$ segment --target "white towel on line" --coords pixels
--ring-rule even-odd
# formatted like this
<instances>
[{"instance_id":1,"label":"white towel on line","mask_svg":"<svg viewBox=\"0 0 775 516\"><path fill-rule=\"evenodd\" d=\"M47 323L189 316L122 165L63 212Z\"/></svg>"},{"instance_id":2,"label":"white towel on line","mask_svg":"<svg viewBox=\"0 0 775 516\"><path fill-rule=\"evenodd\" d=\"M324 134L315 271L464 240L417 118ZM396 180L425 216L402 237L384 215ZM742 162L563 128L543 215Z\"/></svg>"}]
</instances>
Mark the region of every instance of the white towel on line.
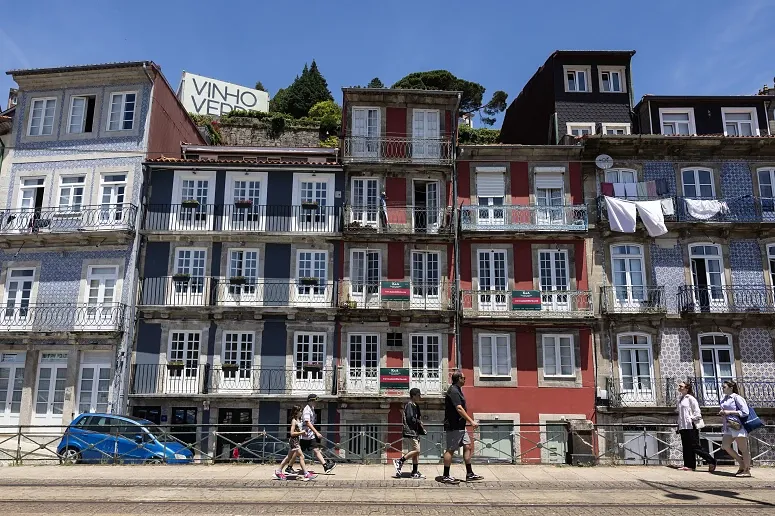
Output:
<instances>
[{"instance_id":1,"label":"white towel on line","mask_svg":"<svg viewBox=\"0 0 775 516\"><path fill-rule=\"evenodd\" d=\"M627 198L633 198L633 199L638 197L637 187L637 183L624 183L625 194Z\"/></svg>"},{"instance_id":2,"label":"white towel on line","mask_svg":"<svg viewBox=\"0 0 775 516\"><path fill-rule=\"evenodd\" d=\"M607 209L608 219L610 224L611 230L619 232L634 233L636 224L637 213L637 209L634 203L606 196L605 198Z\"/></svg>"},{"instance_id":3,"label":"white towel on line","mask_svg":"<svg viewBox=\"0 0 775 516\"><path fill-rule=\"evenodd\" d=\"M656 237L667 233L667 229L665 225L662 209L662 203L658 200L652 201L639 201L634 203L637 208L637 212L643 221L648 233L652 237Z\"/></svg>"},{"instance_id":4,"label":"white towel on line","mask_svg":"<svg viewBox=\"0 0 775 516\"><path fill-rule=\"evenodd\" d=\"M675 213L674 206L672 198L665 198L660 200L661 204L662 210L663 215L668 216L673 216Z\"/></svg>"},{"instance_id":5,"label":"white towel on line","mask_svg":"<svg viewBox=\"0 0 775 516\"><path fill-rule=\"evenodd\" d=\"M688 214L696 219L703 220L707 220L713 217L719 213L727 211L726 203L716 200L703 200L684 198Z\"/></svg>"},{"instance_id":6,"label":"white towel on line","mask_svg":"<svg viewBox=\"0 0 775 516\"><path fill-rule=\"evenodd\" d=\"M624 198L625 196L625 190L624 183L614 183L613 185L614 189L614 193L615 197L620 198Z\"/></svg>"}]
</instances>

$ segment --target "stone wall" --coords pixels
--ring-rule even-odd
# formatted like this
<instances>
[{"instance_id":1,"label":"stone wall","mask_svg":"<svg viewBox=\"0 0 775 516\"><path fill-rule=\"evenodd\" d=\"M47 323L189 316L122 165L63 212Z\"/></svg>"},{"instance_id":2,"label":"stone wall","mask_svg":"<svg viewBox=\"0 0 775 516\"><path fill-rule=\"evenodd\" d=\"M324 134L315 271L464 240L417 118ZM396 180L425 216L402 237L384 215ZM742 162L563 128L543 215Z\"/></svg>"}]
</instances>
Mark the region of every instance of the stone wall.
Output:
<instances>
[{"instance_id":1,"label":"stone wall","mask_svg":"<svg viewBox=\"0 0 775 516\"><path fill-rule=\"evenodd\" d=\"M286 127L282 134L272 137L269 122L252 119L230 119L221 123L220 128L222 139L222 145L235 146L282 147L292 148L297 147L319 147L319 128L292 128Z\"/></svg>"}]
</instances>

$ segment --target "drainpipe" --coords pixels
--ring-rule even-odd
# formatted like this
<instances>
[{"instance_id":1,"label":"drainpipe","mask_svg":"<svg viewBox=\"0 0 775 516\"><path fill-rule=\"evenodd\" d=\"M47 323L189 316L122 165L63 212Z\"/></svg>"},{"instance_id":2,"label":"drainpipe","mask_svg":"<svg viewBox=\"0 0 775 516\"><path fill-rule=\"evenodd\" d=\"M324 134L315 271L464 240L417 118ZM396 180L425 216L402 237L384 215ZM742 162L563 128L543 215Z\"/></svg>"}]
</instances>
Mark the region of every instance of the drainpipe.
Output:
<instances>
[{"instance_id":1,"label":"drainpipe","mask_svg":"<svg viewBox=\"0 0 775 516\"><path fill-rule=\"evenodd\" d=\"M554 129L554 141L551 141L551 137L549 143L553 145L558 144L559 142L559 138L558 117L557 112L556 112L552 114Z\"/></svg>"},{"instance_id":2,"label":"drainpipe","mask_svg":"<svg viewBox=\"0 0 775 516\"><path fill-rule=\"evenodd\" d=\"M151 84L153 85L154 81L150 74L149 74L146 61L144 62L142 66L143 70L145 74L148 78Z\"/></svg>"},{"instance_id":3,"label":"drainpipe","mask_svg":"<svg viewBox=\"0 0 775 516\"><path fill-rule=\"evenodd\" d=\"M461 94L458 94L458 102L452 122L453 126L451 148L453 160L452 176L453 196L453 200L452 204L454 225L453 239L455 265L454 269L455 281L455 286L454 305L455 313L454 326L456 359L456 368L460 368L462 364L461 337L460 319L461 315L460 278L460 234L459 227L460 221L456 207L458 198L457 169L457 149L458 123L459 117L457 112L461 98Z\"/></svg>"},{"instance_id":4,"label":"drainpipe","mask_svg":"<svg viewBox=\"0 0 775 516\"><path fill-rule=\"evenodd\" d=\"M765 118L767 131L767 135L770 136L772 135L770 129L769 112L770 106L771 108L772 102L770 101L766 101L764 102L765 108Z\"/></svg>"},{"instance_id":5,"label":"drainpipe","mask_svg":"<svg viewBox=\"0 0 775 516\"><path fill-rule=\"evenodd\" d=\"M649 122L649 130L650 130L649 134L654 134L654 133L651 108L650 103L650 99L647 103L648 116Z\"/></svg>"}]
</instances>

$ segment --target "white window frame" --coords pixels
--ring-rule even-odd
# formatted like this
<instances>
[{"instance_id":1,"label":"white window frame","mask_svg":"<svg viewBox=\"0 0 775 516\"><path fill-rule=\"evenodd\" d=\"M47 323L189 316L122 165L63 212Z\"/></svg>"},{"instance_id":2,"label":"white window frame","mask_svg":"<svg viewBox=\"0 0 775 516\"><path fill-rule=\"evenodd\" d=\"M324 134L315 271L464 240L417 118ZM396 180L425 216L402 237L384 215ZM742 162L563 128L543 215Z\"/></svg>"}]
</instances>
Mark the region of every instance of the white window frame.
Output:
<instances>
[{"instance_id":1,"label":"white window frame","mask_svg":"<svg viewBox=\"0 0 775 516\"><path fill-rule=\"evenodd\" d=\"M720 299L712 298L712 290L714 287L709 284L705 287L708 292L708 300L712 311L714 306L726 306L727 296L725 289L726 285L726 270L723 255L723 250L721 245L708 242L695 242L688 245L689 263L689 269L691 285L694 289L695 297L694 301L699 305L701 300L698 298L700 285L695 284L694 274L692 270L692 259L703 259L707 262L708 258L717 257L720 267L720 286L716 286L721 289L720 295ZM701 255L692 253L692 248L698 246L713 247L718 250L718 255ZM709 273L706 267L706 275Z\"/></svg>"},{"instance_id":2,"label":"white window frame","mask_svg":"<svg viewBox=\"0 0 775 516\"><path fill-rule=\"evenodd\" d=\"M441 135L441 126L442 118L440 110L436 109L412 109L412 158L416 160L431 159L438 159L441 151L440 141ZM428 115L433 112L436 117L436 128L435 135L429 135L428 126ZM423 127L423 135L419 137L416 131L416 120L415 115L422 113Z\"/></svg>"},{"instance_id":3,"label":"white window frame","mask_svg":"<svg viewBox=\"0 0 775 516\"><path fill-rule=\"evenodd\" d=\"M108 408L111 404L110 399L110 394L113 381L113 369L110 362L101 361L95 358L89 359L89 354L87 353L79 368L77 388L78 394L76 404L77 410L81 413L86 412L90 413L99 412L108 412ZM94 375L91 380L92 384L90 393L92 397L88 411L81 410L83 391L82 386L84 369L94 369ZM104 369L109 370L108 387L108 398L105 403L106 407L105 411L98 410L98 398L99 392L100 372Z\"/></svg>"},{"instance_id":4,"label":"white window frame","mask_svg":"<svg viewBox=\"0 0 775 516\"><path fill-rule=\"evenodd\" d=\"M634 169L622 168L613 168L604 171L604 182L617 183L638 183L638 171ZM623 172L632 173L634 181L622 181L621 173ZM616 172L616 181L609 181L608 175Z\"/></svg>"},{"instance_id":5,"label":"white window frame","mask_svg":"<svg viewBox=\"0 0 775 516\"><path fill-rule=\"evenodd\" d=\"M100 174L99 197L99 203L101 208L100 215L101 224L114 225L125 225L131 222L130 217L131 213L126 213L124 210L127 204L128 184L128 172L104 172ZM105 188L110 188L111 193L109 202L105 202ZM120 176L121 175L125 176L123 181L112 180L107 180L108 177ZM121 195L116 191L123 185L124 190ZM121 202L118 201L119 194L121 197Z\"/></svg>"},{"instance_id":6,"label":"white window frame","mask_svg":"<svg viewBox=\"0 0 775 516\"><path fill-rule=\"evenodd\" d=\"M616 134L608 134L607 131L609 129L616 129L614 130L623 129L624 131L624 135L631 135L631 123L602 123L602 128L601 130L603 135L614 136Z\"/></svg>"},{"instance_id":7,"label":"white window frame","mask_svg":"<svg viewBox=\"0 0 775 516\"><path fill-rule=\"evenodd\" d=\"M32 416L33 424L60 424L64 414L64 403L66 400L67 386L68 352L52 350L50 351L40 352L40 356L35 378L35 396L32 408ZM63 395L65 398L62 403L63 407L62 414L54 414L51 410L55 402L53 401L56 391L55 385L57 374L60 369L64 369L66 373L65 378L65 387ZM38 405L40 397L40 373L43 368L52 368L52 374L49 378L50 383L47 394L48 398L46 402L47 408L45 413L38 412ZM52 360L44 360L44 355L49 355Z\"/></svg>"},{"instance_id":8,"label":"white window frame","mask_svg":"<svg viewBox=\"0 0 775 516\"><path fill-rule=\"evenodd\" d=\"M224 210L223 217L223 227L235 230L252 231L265 231L267 218L273 214L267 212L267 198L268 174L264 172L241 171L239 172L227 172L226 177L224 197L224 204L229 208ZM248 208L238 210L235 203L238 199L235 198L235 185L237 181L259 182L259 192L257 203ZM208 189L208 198L210 197Z\"/></svg>"},{"instance_id":9,"label":"white window frame","mask_svg":"<svg viewBox=\"0 0 775 516\"><path fill-rule=\"evenodd\" d=\"M625 67L598 67L599 91L606 94L613 93L626 93L627 91ZM603 87L604 83L603 74L608 73L610 78L610 74L615 73L619 74L619 83L620 89L607 91Z\"/></svg>"},{"instance_id":10,"label":"white window frame","mask_svg":"<svg viewBox=\"0 0 775 516\"><path fill-rule=\"evenodd\" d=\"M83 208L89 205L86 198L88 194L86 187L86 174L69 174L60 176L56 195L57 211L67 213L80 213ZM82 188L80 204L74 204L74 190L77 188ZM69 190L68 198L70 202L69 204L61 204L61 198L64 188ZM81 183L65 183L65 179L75 179L81 178ZM77 206L77 210L73 209Z\"/></svg>"},{"instance_id":11,"label":"white window frame","mask_svg":"<svg viewBox=\"0 0 775 516\"><path fill-rule=\"evenodd\" d=\"M84 297L84 303L88 306L87 319L90 323L99 323L102 315L104 323L111 321L111 314L114 305L120 301L121 297L121 267L118 265L108 264L98 265L88 265ZM113 291L110 301L106 301L103 297L103 301L91 305L91 280L98 280L103 294L106 288L105 281L110 279L114 280ZM101 268L109 268L115 270L114 274L98 274L93 271ZM102 314L99 313L102 308Z\"/></svg>"},{"instance_id":12,"label":"white window frame","mask_svg":"<svg viewBox=\"0 0 775 516\"><path fill-rule=\"evenodd\" d=\"M477 270L476 280L477 282L477 306L480 311L493 312L504 312L510 310L510 288L509 253L509 249L476 249L475 254ZM495 256L499 253L503 253L504 273L505 288L502 292L496 288L497 276L495 272ZM489 277L487 277L487 283L489 283L489 290L483 290L483 276L481 264L483 254L487 256L487 260L490 266Z\"/></svg>"},{"instance_id":13,"label":"white window frame","mask_svg":"<svg viewBox=\"0 0 775 516\"><path fill-rule=\"evenodd\" d=\"M315 232L332 232L336 223L336 218L331 210L334 206L335 176L329 173L294 173L292 196L292 205L297 212L293 218L293 227L294 231ZM325 207L319 207L324 209L316 213L314 209L308 212L301 208L301 182L309 182L326 183ZM312 221L306 221L301 219L311 217ZM314 220L315 216L319 219Z\"/></svg>"},{"instance_id":14,"label":"white window frame","mask_svg":"<svg viewBox=\"0 0 775 516\"><path fill-rule=\"evenodd\" d=\"M409 340L408 356L410 368L410 388L419 387L423 395L430 393L442 393L442 383L441 379L444 357L443 352L442 335L437 333L410 333ZM429 367L428 362L429 348L436 345L438 356L438 364L436 368ZM422 365L414 368L413 354L415 345L423 350L416 355L422 355ZM430 342L431 339L436 340L435 344Z\"/></svg>"},{"instance_id":15,"label":"white window frame","mask_svg":"<svg viewBox=\"0 0 775 516\"><path fill-rule=\"evenodd\" d=\"M573 129L587 129L590 131L590 135L596 135L596 122L568 122L566 125L566 133L577 138L581 138L573 133Z\"/></svg>"},{"instance_id":16,"label":"white window frame","mask_svg":"<svg viewBox=\"0 0 775 516\"><path fill-rule=\"evenodd\" d=\"M302 391L323 392L326 387L326 376L331 373L326 370L327 364L327 358L328 334L325 332L303 331L295 331L293 334L293 354L290 358L291 362L292 380L292 389ZM312 341L315 336L322 337L321 366L318 378L314 370L306 371L297 369L297 360L299 340L303 336L310 336L310 349L312 346ZM308 360L312 357L307 357Z\"/></svg>"},{"instance_id":17,"label":"white window frame","mask_svg":"<svg viewBox=\"0 0 775 516\"><path fill-rule=\"evenodd\" d=\"M699 355L699 361L702 396L706 404L718 405L718 403L723 396L722 385L724 379L730 379L734 380L736 378L735 361L736 363L732 335L724 332L704 332L698 334L697 338ZM729 352L730 360L730 367L731 375L728 377L721 375L718 369L718 350L725 350ZM705 376L704 365L702 354L704 350L712 350L714 355L715 367L713 378ZM724 337L727 343L702 344L702 338L707 336L720 337Z\"/></svg>"},{"instance_id":18,"label":"white window frame","mask_svg":"<svg viewBox=\"0 0 775 516\"><path fill-rule=\"evenodd\" d=\"M574 378L578 375L576 373L575 350L575 340L573 334L541 334L541 348L543 367L543 376L546 378ZM571 367L573 371L571 374L562 374L561 349L560 342L560 338L570 338L570 351ZM555 357L555 374L548 374L545 358L547 351L547 344L546 342L548 338L554 339L553 345Z\"/></svg>"},{"instance_id":19,"label":"white window frame","mask_svg":"<svg viewBox=\"0 0 775 516\"><path fill-rule=\"evenodd\" d=\"M727 132L727 115L736 113L741 114L743 113L751 115L752 136L760 136L760 131L758 121L757 109L753 107L722 107L721 110L722 117L723 133L726 136L730 136ZM729 122L738 124L738 133L740 127L739 122Z\"/></svg>"},{"instance_id":20,"label":"white window frame","mask_svg":"<svg viewBox=\"0 0 775 516\"><path fill-rule=\"evenodd\" d=\"M350 149L352 157L371 158L379 158L381 154L381 108L374 106L353 106L350 118L350 134L352 138L352 143ZM356 134L355 113L358 111L366 111L364 128L367 134ZM368 134L368 111L376 111L376 133L370 137Z\"/></svg>"},{"instance_id":21,"label":"white window frame","mask_svg":"<svg viewBox=\"0 0 775 516\"><path fill-rule=\"evenodd\" d=\"M775 244L770 244L772 245L767 245L767 252L768 264L771 282L771 288L775 289Z\"/></svg>"},{"instance_id":22,"label":"white window frame","mask_svg":"<svg viewBox=\"0 0 775 516\"><path fill-rule=\"evenodd\" d=\"M0 351L0 368L8 369L8 386L5 394L5 398L0 397L0 425L17 425L21 414L25 377L26 351L10 351L8 352ZM12 413L13 397L15 390L14 382L15 383L18 371L21 371L22 395L19 400L19 410Z\"/></svg>"},{"instance_id":23,"label":"white window frame","mask_svg":"<svg viewBox=\"0 0 775 516\"><path fill-rule=\"evenodd\" d=\"M659 134L666 135L664 131L664 125L663 114L689 114L689 136L696 135L696 129L694 112L694 108L659 108L660 131ZM683 136L678 134L668 135L669 136Z\"/></svg>"},{"instance_id":24,"label":"white window frame","mask_svg":"<svg viewBox=\"0 0 775 516\"><path fill-rule=\"evenodd\" d=\"M55 128L57 125L56 118L57 120L57 97L39 97L31 99L29 106L29 111L28 124L26 133L28 137L42 137L53 136ZM39 130L37 134L33 134L32 131L34 106L36 102L43 102L43 109L40 121ZM50 133L44 133L43 131L45 119L45 113L49 100L54 102L53 112L54 111Z\"/></svg>"},{"instance_id":25,"label":"white window frame","mask_svg":"<svg viewBox=\"0 0 775 516\"><path fill-rule=\"evenodd\" d=\"M88 99L94 96L86 95L74 95L70 97L70 103L67 120L67 128L66 130L67 134L86 134L84 129L85 121L88 111ZM76 99L82 99L85 101L83 114L79 122L79 130L75 131L71 130L73 125L73 110ZM92 133L94 129L94 125L92 122Z\"/></svg>"},{"instance_id":26,"label":"white window frame","mask_svg":"<svg viewBox=\"0 0 775 516\"><path fill-rule=\"evenodd\" d=\"M365 226L380 227L380 213L382 210L381 201L380 178L372 176L355 176L351 178L351 186L350 191L351 195L350 202L350 222L358 222ZM364 195L364 205L356 205L354 200L356 190L355 185L358 181L363 182L366 195ZM368 182L376 182L376 199L374 205L368 204Z\"/></svg>"},{"instance_id":27,"label":"white window frame","mask_svg":"<svg viewBox=\"0 0 775 516\"><path fill-rule=\"evenodd\" d=\"M511 378L512 366L510 334L506 333L483 333L478 335L479 368L481 378ZM497 354L497 339L505 337L507 349L506 365L508 370L508 374L497 374L499 364ZM490 343L492 355L491 356L492 363L490 365L490 373L485 373L483 366L483 340L487 338L491 339Z\"/></svg>"},{"instance_id":28,"label":"white window frame","mask_svg":"<svg viewBox=\"0 0 775 516\"><path fill-rule=\"evenodd\" d=\"M699 190L700 185L698 171L704 171L709 173L711 179L710 183L712 191L711 194L711 198L715 199L717 194L716 192L715 177L714 170L707 167L684 167L680 169L681 185L681 190L684 197L699 199L705 198L700 195L693 197L688 196L686 193L686 184L684 181L684 172L689 171L693 172L695 183Z\"/></svg>"},{"instance_id":29,"label":"white window frame","mask_svg":"<svg viewBox=\"0 0 775 516\"><path fill-rule=\"evenodd\" d=\"M33 322L35 317L34 306L36 303L38 276L37 267L11 267L6 270L6 277L3 295L3 307L0 311L2 315L5 325L11 329L22 329ZM9 286L12 281L26 281L27 276L21 276L18 278L13 278L13 273L17 271L32 271L30 293L26 307L21 306L24 299L13 298L13 306L9 306L10 298L10 290Z\"/></svg>"},{"instance_id":30,"label":"white window frame","mask_svg":"<svg viewBox=\"0 0 775 516\"><path fill-rule=\"evenodd\" d=\"M765 209L764 203L762 203L762 208L764 221L769 222L775 221L775 167L761 167L756 169L756 175L758 186L758 191L760 199L768 199L768 204ZM766 174L769 179L772 192L771 196L765 196L762 192L762 186L761 175Z\"/></svg>"},{"instance_id":31,"label":"white window frame","mask_svg":"<svg viewBox=\"0 0 775 516\"><path fill-rule=\"evenodd\" d=\"M316 305L326 306L331 301L332 291L329 281L330 272L329 261L329 254L328 250L320 249L297 249L295 260L295 274L291 284L292 294L291 299L300 304L305 306ZM323 253L325 266L323 278L317 278L323 282L316 285L302 285L301 278L306 276L300 276L300 262L302 253L312 253L312 266L314 271L315 253Z\"/></svg>"},{"instance_id":32,"label":"white window frame","mask_svg":"<svg viewBox=\"0 0 775 516\"><path fill-rule=\"evenodd\" d=\"M247 331L225 330L222 336L220 361L221 359L221 372L219 390L222 391L234 390L243 392L253 390L254 374L256 359L256 333L252 331ZM236 344L238 349L232 351L236 356L236 362L227 361L227 351L228 337L235 334L237 338ZM246 367L246 361L241 357L243 340L245 335L250 335L250 358L249 363ZM226 364L237 364L237 370L227 370L222 367Z\"/></svg>"},{"instance_id":33,"label":"white window frame","mask_svg":"<svg viewBox=\"0 0 775 516\"><path fill-rule=\"evenodd\" d=\"M626 332L617 334L617 359L619 370L620 389L625 399L629 396L632 402L646 402L653 401L653 397L656 391L654 374L653 351L652 339L650 335L642 332ZM631 353L642 350L646 350L648 354L649 380L652 388L646 389L635 385L635 378L639 378L643 375L636 374L629 375L633 378L633 389L626 389L624 385L624 376L621 357L623 350L629 350ZM629 337L645 337L646 344L632 343L622 343L622 339Z\"/></svg>"},{"instance_id":34,"label":"white window frame","mask_svg":"<svg viewBox=\"0 0 775 516\"><path fill-rule=\"evenodd\" d=\"M189 171L176 171L173 181L173 189L172 193L171 204L177 206L172 217L170 217L171 229L184 231L199 230L212 230L215 217L208 208L208 206L214 205L214 201L216 184L216 173L212 171L197 172ZM181 204L183 200L183 195L182 188L185 180L194 181L208 181L206 200L206 204L190 210L197 213L189 213L188 209L184 210ZM191 217L191 221L186 219Z\"/></svg>"},{"instance_id":35,"label":"white window frame","mask_svg":"<svg viewBox=\"0 0 775 516\"><path fill-rule=\"evenodd\" d=\"M442 284L443 279L442 252L430 249L423 250L421 249L411 250L410 257L410 282L411 294L410 301L412 308L421 309L437 309L441 306ZM430 256L435 256L438 277L435 285L429 273L430 269L429 264L433 261ZM420 261L422 269L420 272L415 266L415 256L421 256ZM414 280L421 277L421 281Z\"/></svg>"},{"instance_id":36,"label":"white window frame","mask_svg":"<svg viewBox=\"0 0 775 516\"><path fill-rule=\"evenodd\" d=\"M563 66L563 79L565 92L592 92L591 83L591 66L577 65L575 66ZM578 73L582 71L585 75L585 90L578 90ZM567 75L572 71L575 75L576 89L570 89Z\"/></svg>"},{"instance_id":37,"label":"white window frame","mask_svg":"<svg viewBox=\"0 0 775 516\"><path fill-rule=\"evenodd\" d=\"M382 254L380 249L360 248L354 248L350 250L349 276L350 284L349 294L359 307L374 307L379 306L381 294L382 266ZM371 253L377 253L377 272L378 278L374 287L377 291L373 292L368 291L370 285L368 281L368 255ZM354 276L355 253L364 253L364 269L365 277L362 286L362 292L356 292L355 287L361 279Z\"/></svg>"},{"instance_id":38,"label":"white window frame","mask_svg":"<svg viewBox=\"0 0 775 516\"><path fill-rule=\"evenodd\" d=\"M353 332L347 334L347 372L346 376L348 393L359 393L378 392L380 388L379 370L381 365L381 347L380 336L378 332ZM371 338L376 338L376 366L372 367L365 365L366 360L366 337ZM356 367L351 363L353 341L353 337L361 337L360 361L363 365Z\"/></svg>"},{"instance_id":39,"label":"white window frame","mask_svg":"<svg viewBox=\"0 0 775 516\"><path fill-rule=\"evenodd\" d=\"M645 266L645 250L643 245L629 242L619 242L610 246L611 268L611 286L613 299L612 300L615 305L622 306L639 306L648 299L646 271ZM630 260L639 259L641 267L641 273L643 281L641 285L634 285L632 281L632 271L627 263L625 268L626 280L626 284L621 285L616 282L616 271L614 265L616 259ZM615 250L619 247L633 247L639 250L639 255L627 254L620 254ZM617 289L626 288L627 295L625 299L620 300L617 294ZM635 289L641 288L642 295L640 299L636 294Z\"/></svg>"},{"instance_id":40,"label":"white window frame","mask_svg":"<svg viewBox=\"0 0 775 516\"><path fill-rule=\"evenodd\" d=\"M203 342L204 332L200 330L192 330L176 328L169 330L166 360L168 364L172 362L172 350L173 338L175 334L184 334L182 354L183 369L178 372L172 371L167 371L166 380L165 393L185 393L189 394L198 393L200 377L199 375L203 361L203 346L206 347L207 343ZM189 374L191 369L187 367L187 354L189 350L189 344L192 335L198 335L197 347L196 366L194 369L193 375Z\"/></svg>"},{"instance_id":41,"label":"white window frame","mask_svg":"<svg viewBox=\"0 0 775 516\"><path fill-rule=\"evenodd\" d=\"M110 93L107 109L106 126L106 131L111 132L131 131L135 129L137 121L139 97L138 91L120 91ZM121 107L119 123L119 127L111 130L111 119L113 100L115 96L121 96ZM124 118L127 112L126 107L127 102L125 97L129 94L134 94L135 96L134 105L132 113L132 127L128 128L123 128Z\"/></svg>"}]
</instances>

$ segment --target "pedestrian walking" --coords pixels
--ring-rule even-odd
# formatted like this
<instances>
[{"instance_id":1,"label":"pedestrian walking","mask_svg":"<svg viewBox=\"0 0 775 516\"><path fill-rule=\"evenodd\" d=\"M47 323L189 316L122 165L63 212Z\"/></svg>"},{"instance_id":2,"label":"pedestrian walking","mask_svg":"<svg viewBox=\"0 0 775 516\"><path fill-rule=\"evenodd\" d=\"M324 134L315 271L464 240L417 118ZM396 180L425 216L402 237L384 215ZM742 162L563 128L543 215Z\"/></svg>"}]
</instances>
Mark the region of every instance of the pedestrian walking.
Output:
<instances>
[{"instance_id":1,"label":"pedestrian walking","mask_svg":"<svg viewBox=\"0 0 775 516\"><path fill-rule=\"evenodd\" d=\"M418 467L419 467L420 443L419 439L421 435L428 435L421 421L421 411L419 405L421 398L421 391L417 388L413 388L409 391L410 399L405 406L402 415L402 420L403 426L402 435L408 451L402 455L402 457L393 461L396 471L396 477L400 478L402 474L402 468L405 462L411 458L413 467L412 470L412 478L417 479L423 479L426 477L420 473Z\"/></svg>"},{"instance_id":2,"label":"pedestrian walking","mask_svg":"<svg viewBox=\"0 0 775 516\"><path fill-rule=\"evenodd\" d=\"M743 424L749 413L748 405L745 399L739 395L737 383L728 379L722 385L724 396L721 401L719 414L723 419L722 434L722 448L738 463L739 469L734 476L741 477L751 477L751 456L747 437L748 433ZM740 453L736 452L732 446L735 442Z\"/></svg>"},{"instance_id":3,"label":"pedestrian walking","mask_svg":"<svg viewBox=\"0 0 775 516\"><path fill-rule=\"evenodd\" d=\"M483 477L474 473L471 464L471 458L473 451L473 444L466 430L466 422L476 429L479 425L467 414L466 401L461 388L465 385L465 376L460 371L452 374L452 383L445 394L445 419L444 424L446 445L444 456L444 470L441 482L451 484L456 484L460 481L449 475L453 454L463 445L463 457L466 469L466 481L482 480Z\"/></svg>"},{"instance_id":4,"label":"pedestrian walking","mask_svg":"<svg viewBox=\"0 0 775 516\"><path fill-rule=\"evenodd\" d=\"M297 405L292 407L291 412L291 421L289 431L289 451L286 457L275 472L275 477L282 480L287 480L287 476L283 469L285 465L292 466L298 455L301 467L302 480L307 481L317 477L312 472L307 471L300 443L300 437L305 433L302 427L302 423L301 419L302 409ZM297 473L292 470L294 476Z\"/></svg>"},{"instance_id":5,"label":"pedestrian walking","mask_svg":"<svg viewBox=\"0 0 775 516\"><path fill-rule=\"evenodd\" d=\"M696 456L700 456L708 465L708 471L712 473L716 470L717 460L700 446L699 435L699 430L704 424L698 402L694 396L691 382L681 382L678 386L679 396L677 401L678 421L678 432L681 436L683 456L683 471L695 471L697 466Z\"/></svg>"},{"instance_id":6,"label":"pedestrian walking","mask_svg":"<svg viewBox=\"0 0 775 516\"><path fill-rule=\"evenodd\" d=\"M337 464L331 460L325 460L321 451L322 441L322 435L315 426L316 422L315 407L318 398L316 394L310 394L307 398L307 405L303 408L302 419L304 433L301 437L300 442L301 452L307 452L311 451L323 467L325 473L329 473ZM293 463L291 462L286 470L287 473L293 473L292 467Z\"/></svg>"}]
</instances>

